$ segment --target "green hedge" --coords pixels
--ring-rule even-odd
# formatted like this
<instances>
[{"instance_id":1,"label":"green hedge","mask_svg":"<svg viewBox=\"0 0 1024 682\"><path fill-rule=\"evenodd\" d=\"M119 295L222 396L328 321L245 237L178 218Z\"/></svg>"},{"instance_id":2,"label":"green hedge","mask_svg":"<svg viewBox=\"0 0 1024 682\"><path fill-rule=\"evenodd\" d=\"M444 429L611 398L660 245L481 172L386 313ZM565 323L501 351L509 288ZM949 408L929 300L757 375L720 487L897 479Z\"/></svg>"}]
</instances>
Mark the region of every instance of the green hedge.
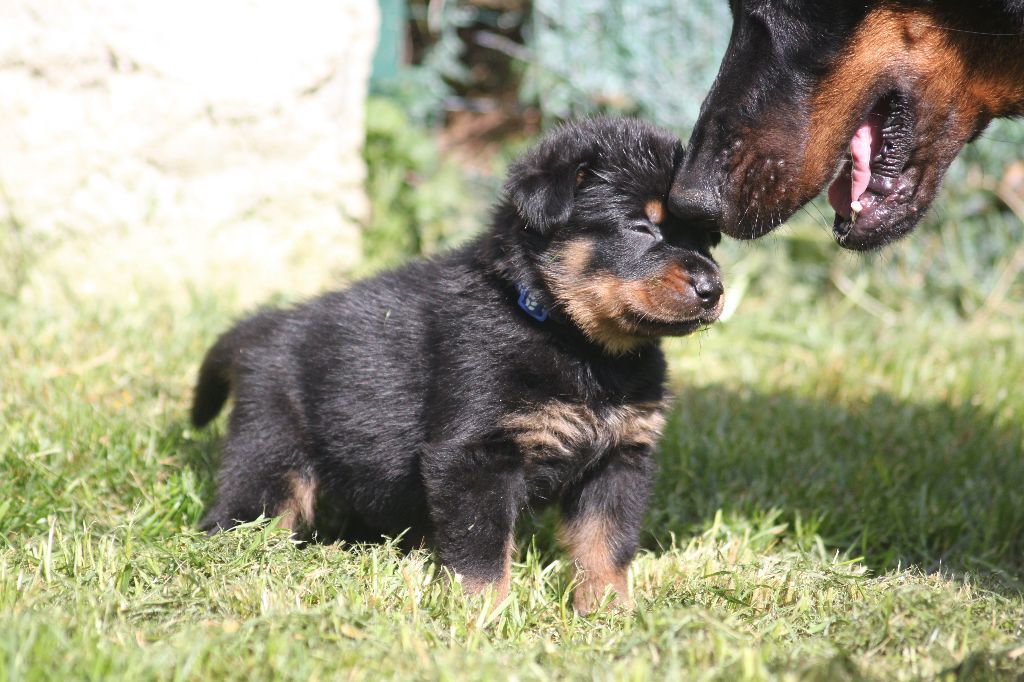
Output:
<instances>
[{"instance_id":1,"label":"green hedge","mask_svg":"<svg viewBox=\"0 0 1024 682\"><path fill-rule=\"evenodd\" d=\"M727 4L720 0L694 0L686 3L675 0L534 0L529 44L532 60L523 83L522 96L537 103L547 117L563 118L602 111L639 114L680 131L688 131L695 122L703 96L712 82L729 37L731 20Z\"/></svg>"}]
</instances>

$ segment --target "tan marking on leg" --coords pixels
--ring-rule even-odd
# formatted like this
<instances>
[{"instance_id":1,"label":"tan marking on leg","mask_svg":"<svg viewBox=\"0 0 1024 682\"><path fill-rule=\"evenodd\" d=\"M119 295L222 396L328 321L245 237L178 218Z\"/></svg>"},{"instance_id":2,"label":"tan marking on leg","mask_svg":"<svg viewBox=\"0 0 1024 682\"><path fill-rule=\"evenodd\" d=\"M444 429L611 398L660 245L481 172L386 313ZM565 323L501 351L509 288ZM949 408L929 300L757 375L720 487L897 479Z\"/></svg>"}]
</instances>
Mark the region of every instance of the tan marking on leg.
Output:
<instances>
[{"instance_id":1,"label":"tan marking on leg","mask_svg":"<svg viewBox=\"0 0 1024 682\"><path fill-rule=\"evenodd\" d=\"M468 577L456 572L454 577L462 586L463 591L470 595L478 594L488 588L493 586L496 596L495 607L501 603L507 596L510 589L512 555L515 551L513 537L510 533L505 543L503 571L501 577L496 581L487 581Z\"/></svg>"},{"instance_id":2,"label":"tan marking on leg","mask_svg":"<svg viewBox=\"0 0 1024 682\"><path fill-rule=\"evenodd\" d=\"M294 533L313 526L316 497L316 482L313 478L304 476L294 471L287 475L290 491L289 497L281 503L276 513L281 517L280 525Z\"/></svg>"},{"instance_id":3,"label":"tan marking on leg","mask_svg":"<svg viewBox=\"0 0 1024 682\"><path fill-rule=\"evenodd\" d=\"M605 517L595 515L576 519L560 528L560 535L563 542L569 548L575 564L577 585L573 596L574 606L577 612L584 614L592 612L600 603L609 587L615 594L612 603L617 608L631 609L633 605L628 588L628 566L617 566L612 557L609 522Z\"/></svg>"}]
</instances>

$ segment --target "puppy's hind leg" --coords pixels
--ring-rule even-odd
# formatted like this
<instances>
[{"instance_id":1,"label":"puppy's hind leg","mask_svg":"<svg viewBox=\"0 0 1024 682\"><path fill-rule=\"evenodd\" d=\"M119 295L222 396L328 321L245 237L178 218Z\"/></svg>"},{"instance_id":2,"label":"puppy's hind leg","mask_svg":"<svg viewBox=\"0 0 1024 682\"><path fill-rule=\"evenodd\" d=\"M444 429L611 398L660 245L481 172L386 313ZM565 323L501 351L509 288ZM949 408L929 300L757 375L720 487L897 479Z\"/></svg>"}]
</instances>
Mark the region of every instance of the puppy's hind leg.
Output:
<instances>
[{"instance_id":1,"label":"puppy's hind leg","mask_svg":"<svg viewBox=\"0 0 1024 682\"><path fill-rule=\"evenodd\" d=\"M267 416L257 426L250 420L233 416L230 433L225 444L215 503L200 523L200 529L212 534L258 518L280 516L282 525L301 537L306 537L314 530L318 482L308 457L302 450L299 435L280 417Z\"/></svg>"}]
</instances>

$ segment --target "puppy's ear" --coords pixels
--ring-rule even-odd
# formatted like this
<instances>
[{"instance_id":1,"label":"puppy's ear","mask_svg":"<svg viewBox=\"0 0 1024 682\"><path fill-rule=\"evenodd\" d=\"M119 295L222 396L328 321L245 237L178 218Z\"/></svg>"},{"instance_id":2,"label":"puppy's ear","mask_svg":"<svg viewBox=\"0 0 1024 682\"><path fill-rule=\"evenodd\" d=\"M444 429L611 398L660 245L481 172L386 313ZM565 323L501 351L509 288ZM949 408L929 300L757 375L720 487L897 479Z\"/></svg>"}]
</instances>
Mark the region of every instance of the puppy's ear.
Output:
<instances>
[{"instance_id":1,"label":"puppy's ear","mask_svg":"<svg viewBox=\"0 0 1024 682\"><path fill-rule=\"evenodd\" d=\"M526 227L542 234L546 234L556 227L565 224L572 213L576 189L582 181L586 164L576 154L570 155L563 149L559 149L554 145L548 144L532 151L510 167L505 189L508 198L526 223Z\"/></svg>"}]
</instances>

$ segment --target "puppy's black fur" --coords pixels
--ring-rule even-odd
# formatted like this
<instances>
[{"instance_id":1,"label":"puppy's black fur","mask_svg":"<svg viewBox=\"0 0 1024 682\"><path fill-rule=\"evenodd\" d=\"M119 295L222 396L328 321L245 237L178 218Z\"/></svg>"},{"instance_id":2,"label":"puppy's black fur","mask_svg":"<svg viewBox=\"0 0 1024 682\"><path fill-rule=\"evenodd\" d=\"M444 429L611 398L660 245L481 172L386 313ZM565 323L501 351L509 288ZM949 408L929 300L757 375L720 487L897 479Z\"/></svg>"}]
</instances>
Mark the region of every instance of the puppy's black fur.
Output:
<instances>
[{"instance_id":1,"label":"puppy's black fur","mask_svg":"<svg viewBox=\"0 0 1024 682\"><path fill-rule=\"evenodd\" d=\"M676 137L635 120L596 119L561 127L513 165L490 230L459 249L361 282L289 310L268 310L244 320L219 338L202 363L192 414L194 423L204 425L217 415L231 390L235 394L216 500L201 526L212 532L265 515L279 515L296 534L364 539L406 531L413 543L431 540L443 562L473 591L494 583L502 595L507 590L514 523L524 508L560 504L563 536L581 573L576 606L589 611L609 585L621 602L628 599L624 574L634 554L653 469L651 452L662 423L665 365L657 338L689 333L717 318L723 301L719 272L709 253L715 234L684 228L663 207L682 148Z\"/></svg>"}]
</instances>

